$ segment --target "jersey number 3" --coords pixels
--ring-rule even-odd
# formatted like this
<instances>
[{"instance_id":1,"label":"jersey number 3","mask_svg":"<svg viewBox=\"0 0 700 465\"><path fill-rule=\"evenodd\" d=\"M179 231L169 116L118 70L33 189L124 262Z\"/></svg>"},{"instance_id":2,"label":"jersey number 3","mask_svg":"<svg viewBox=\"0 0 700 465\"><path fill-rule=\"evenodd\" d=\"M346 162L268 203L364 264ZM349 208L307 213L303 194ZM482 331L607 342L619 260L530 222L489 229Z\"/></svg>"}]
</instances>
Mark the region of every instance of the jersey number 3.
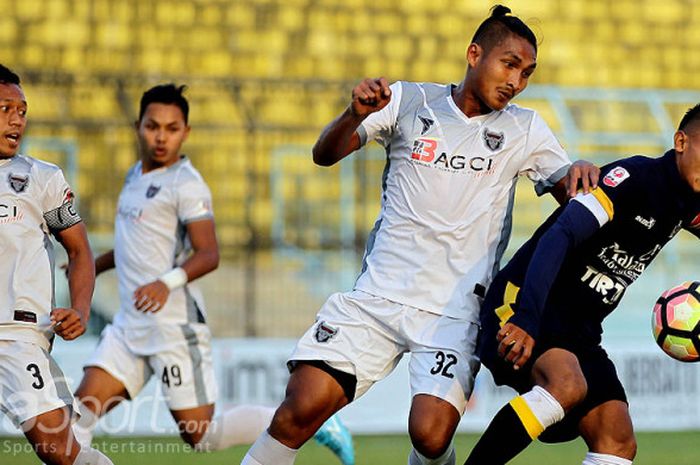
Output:
<instances>
[{"instance_id":1,"label":"jersey number 3","mask_svg":"<svg viewBox=\"0 0 700 465\"><path fill-rule=\"evenodd\" d=\"M26 368L36 380L31 385L34 389L38 390L42 389L45 385L44 381L41 375L39 367L33 363L27 366Z\"/></svg>"},{"instance_id":2,"label":"jersey number 3","mask_svg":"<svg viewBox=\"0 0 700 465\"><path fill-rule=\"evenodd\" d=\"M452 354L446 354L442 351L438 351L435 355L436 361L436 365L429 371L433 375L441 375L448 378L454 378L454 374L449 371L451 367L457 363L457 357Z\"/></svg>"}]
</instances>

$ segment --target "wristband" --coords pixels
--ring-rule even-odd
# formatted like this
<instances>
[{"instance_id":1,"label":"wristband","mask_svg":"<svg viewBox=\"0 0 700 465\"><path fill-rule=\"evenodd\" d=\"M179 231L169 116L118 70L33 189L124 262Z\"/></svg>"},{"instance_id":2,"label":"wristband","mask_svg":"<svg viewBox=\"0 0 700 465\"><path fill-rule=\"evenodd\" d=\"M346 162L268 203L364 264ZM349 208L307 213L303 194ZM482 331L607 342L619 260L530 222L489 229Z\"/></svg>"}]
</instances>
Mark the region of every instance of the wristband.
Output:
<instances>
[{"instance_id":1,"label":"wristband","mask_svg":"<svg viewBox=\"0 0 700 465\"><path fill-rule=\"evenodd\" d=\"M180 267L176 267L161 275L158 279L166 285L170 291L182 287L187 283L188 279L187 275L184 269Z\"/></svg>"}]
</instances>

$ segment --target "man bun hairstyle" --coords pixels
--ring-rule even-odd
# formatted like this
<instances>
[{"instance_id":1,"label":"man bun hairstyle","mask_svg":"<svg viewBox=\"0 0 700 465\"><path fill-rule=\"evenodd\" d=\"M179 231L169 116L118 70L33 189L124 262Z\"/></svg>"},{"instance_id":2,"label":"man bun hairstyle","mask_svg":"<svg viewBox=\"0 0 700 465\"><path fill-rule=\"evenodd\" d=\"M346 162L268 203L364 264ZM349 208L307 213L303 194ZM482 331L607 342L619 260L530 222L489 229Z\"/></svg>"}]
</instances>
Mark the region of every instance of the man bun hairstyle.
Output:
<instances>
[{"instance_id":1,"label":"man bun hairstyle","mask_svg":"<svg viewBox=\"0 0 700 465\"><path fill-rule=\"evenodd\" d=\"M0 84L11 84L20 85L20 80L19 76L4 65L0 64Z\"/></svg>"},{"instance_id":2,"label":"man bun hairstyle","mask_svg":"<svg viewBox=\"0 0 700 465\"><path fill-rule=\"evenodd\" d=\"M480 45L487 53L493 47L497 45L512 33L527 40L534 48L537 52L537 40L535 35L531 29L519 18L510 14L511 8L498 4L491 9L491 15L485 20L481 24L476 31L471 42Z\"/></svg>"},{"instance_id":3,"label":"man bun hairstyle","mask_svg":"<svg viewBox=\"0 0 700 465\"><path fill-rule=\"evenodd\" d=\"M189 104L183 94L187 87L186 85L177 86L173 83L168 83L155 86L145 92L141 97L139 115L140 122L149 104L154 103L173 104L179 107L183 114L185 123L188 124Z\"/></svg>"},{"instance_id":4,"label":"man bun hairstyle","mask_svg":"<svg viewBox=\"0 0 700 465\"><path fill-rule=\"evenodd\" d=\"M686 112L679 125L678 130L683 131L691 125L695 126L700 120L700 104L696 104L695 106L691 108Z\"/></svg>"}]
</instances>

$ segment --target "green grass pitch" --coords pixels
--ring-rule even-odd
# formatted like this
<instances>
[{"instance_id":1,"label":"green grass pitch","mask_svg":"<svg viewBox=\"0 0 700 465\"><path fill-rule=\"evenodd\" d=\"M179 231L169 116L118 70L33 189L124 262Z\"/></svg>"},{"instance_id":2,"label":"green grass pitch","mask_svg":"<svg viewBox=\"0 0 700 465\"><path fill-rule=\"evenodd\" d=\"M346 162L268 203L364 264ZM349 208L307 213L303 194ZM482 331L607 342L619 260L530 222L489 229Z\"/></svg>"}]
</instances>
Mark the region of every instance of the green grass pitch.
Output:
<instances>
[{"instance_id":1,"label":"green grass pitch","mask_svg":"<svg viewBox=\"0 0 700 465\"><path fill-rule=\"evenodd\" d=\"M95 444L110 456L116 465L238 465L248 447L235 447L226 451L202 455L187 451L180 441L174 438L97 438ZM699 463L697 446L700 441L700 431L695 432L643 433L637 434L639 447L635 465L695 465ZM357 465L405 465L410 446L407 435L391 436L355 436ZM512 462L513 465L540 465L545 464L568 465L580 465L586 449L581 439L569 443L555 445L533 444ZM0 463L10 465L36 465L40 462L30 451L25 440L18 438L0 438ZM303 447L296 461L296 465L334 465L339 463L328 450L312 442ZM477 439L477 435L459 434L456 440L457 463L461 464Z\"/></svg>"}]
</instances>

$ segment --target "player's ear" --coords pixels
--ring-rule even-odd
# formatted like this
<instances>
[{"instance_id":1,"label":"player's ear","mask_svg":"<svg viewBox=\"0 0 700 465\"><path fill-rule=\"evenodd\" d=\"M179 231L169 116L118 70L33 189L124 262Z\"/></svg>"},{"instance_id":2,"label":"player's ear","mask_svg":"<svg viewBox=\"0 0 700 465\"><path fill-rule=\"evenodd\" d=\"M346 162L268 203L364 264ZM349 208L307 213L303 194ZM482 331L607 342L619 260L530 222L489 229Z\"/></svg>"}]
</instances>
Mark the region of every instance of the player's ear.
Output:
<instances>
[{"instance_id":1,"label":"player's ear","mask_svg":"<svg viewBox=\"0 0 700 465\"><path fill-rule=\"evenodd\" d=\"M140 120L136 120L135 122L134 120L134 127L138 132L140 124Z\"/></svg>"},{"instance_id":2,"label":"player's ear","mask_svg":"<svg viewBox=\"0 0 700 465\"><path fill-rule=\"evenodd\" d=\"M475 67L479 59L483 54L483 48L479 45L475 43L471 43L468 47L466 53L466 58L468 63L470 67Z\"/></svg>"},{"instance_id":3,"label":"player's ear","mask_svg":"<svg viewBox=\"0 0 700 465\"><path fill-rule=\"evenodd\" d=\"M680 153L684 152L687 138L687 135L681 129L674 134L674 149L675 151Z\"/></svg>"},{"instance_id":4,"label":"player's ear","mask_svg":"<svg viewBox=\"0 0 700 465\"><path fill-rule=\"evenodd\" d=\"M185 128L185 133L183 138L183 142L188 138L191 128L191 126L190 125L186 125Z\"/></svg>"}]
</instances>

